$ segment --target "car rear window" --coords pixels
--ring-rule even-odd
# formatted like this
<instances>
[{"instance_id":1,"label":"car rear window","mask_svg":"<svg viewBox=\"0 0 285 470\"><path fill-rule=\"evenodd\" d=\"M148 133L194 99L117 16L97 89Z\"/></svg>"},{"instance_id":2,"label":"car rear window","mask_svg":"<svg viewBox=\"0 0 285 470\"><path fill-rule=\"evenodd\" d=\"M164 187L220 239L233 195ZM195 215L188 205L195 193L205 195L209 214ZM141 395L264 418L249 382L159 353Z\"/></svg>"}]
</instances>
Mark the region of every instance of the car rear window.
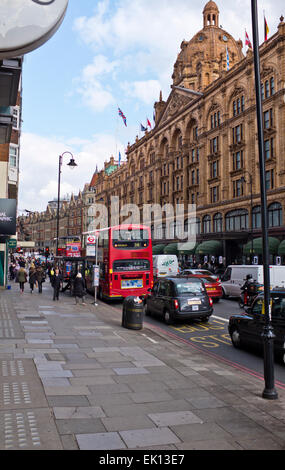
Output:
<instances>
[{"instance_id":1,"label":"car rear window","mask_svg":"<svg viewBox=\"0 0 285 470\"><path fill-rule=\"evenodd\" d=\"M208 283L215 283L217 282L216 279L213 278L208 276L207 277L205 276L203 277L199 277L199 280L200 278L203 282Z\"/></svg>"},{"instance_id":2,"label":"car rear window","mask_svg":"<svg viewBox=\"0 0 285 470\"><path fill-rule=\"evenodd\" d=\"M187 280L186 282L177 282L175 286L178 294L191 294L204 293L204 287L202 283L202 282L191 280L192 281Z\"/></svg>"}]
</instances>

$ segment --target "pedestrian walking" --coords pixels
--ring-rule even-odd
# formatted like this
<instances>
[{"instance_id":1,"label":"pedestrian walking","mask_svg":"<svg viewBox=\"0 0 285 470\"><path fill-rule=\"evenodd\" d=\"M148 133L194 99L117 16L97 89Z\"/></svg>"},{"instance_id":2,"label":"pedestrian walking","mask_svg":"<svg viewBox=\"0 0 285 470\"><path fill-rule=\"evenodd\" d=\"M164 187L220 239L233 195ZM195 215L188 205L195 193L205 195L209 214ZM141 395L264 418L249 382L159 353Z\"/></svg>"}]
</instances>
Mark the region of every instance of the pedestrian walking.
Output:
<instances>
[{"instance_id":1,"label":"pedestrian walking","mask_svg":"<svg viewBox=\"0 0 285 470\"><path fill-rule=\"evenodd\" d=\"M57 299L58 301L59 299L59 293L62 281L62 278L59 272L59 269L55 269L55 274L52 276L51 281L54 292L53 295L53 300Z\"/></svg>"},{"instance_id":2,"label":"pedestrian walking","mask_svg":"<svg viewBox=\"0 0 285 470\"><path fill-rule=\"evenodd\" d=\"M42 293L42 284L45 280L45 274L43 269L42 266L38 265L36 269L36 278L38 285L38 292L41 293Z\"/></svg>"},{"instance_id":3,"label":"pedestrian walking","mask_svg":"<svg viewBox=\"0 0 285 470\"><path fill-rule=\"evenodd\" d=\"M36 283L37 282L36 273L35 265L33 264L31 264L29 271L29 281L31 292L33 294L34 286Z\"/></svg>"},{"instance_id":4,"label":"pedestrian walking","mask_svg":"<svg viewBox=\"0 0 285 470\"><path fill-rule=\"evenodd\" d=\"M80 299L81 299L82 305L86 305L85 302L84 298L85 292L85 282L83 278L81 273L78 273L74 281L74 285L73 289L75 297L76 304L78 304Z\"/></svg>"},{"instance_id":5,"label":"pedestrian walking","mask_svg":"<svg viewBox=\"0 0 285 470\"><path fill-rule=\"evenodd\" d=\"M27 281L27 273L24 267L19 267L21 268L17 271L16 278L16 282L18 282L20 286L20 290L21 294L24 293L24 285Z\"/></svg>"}]
</instances>

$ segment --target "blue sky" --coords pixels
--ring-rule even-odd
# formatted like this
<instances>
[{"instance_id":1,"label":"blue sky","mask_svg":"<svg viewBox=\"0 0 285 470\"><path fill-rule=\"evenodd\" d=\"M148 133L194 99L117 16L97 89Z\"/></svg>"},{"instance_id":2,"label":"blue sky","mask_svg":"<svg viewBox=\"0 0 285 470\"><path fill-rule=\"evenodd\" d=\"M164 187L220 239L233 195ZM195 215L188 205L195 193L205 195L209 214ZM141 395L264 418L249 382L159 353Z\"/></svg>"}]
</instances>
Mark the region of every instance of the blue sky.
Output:
<instances>
[{"instance_id":1,"label":"blue sky","mask_svg":"<svg viewBox=\"0 0 285 470\"><path fill-rule=\"evenodd\" d=\"M22 128L20 162L19 209L45 211L48 201L57 197L58 156L66 151L72 152L79 166L71 172L64 164L61 189L62 194L77 194L84 184L90 182L96 166L101 169L112 154L116 158L119 151L123 154L128 142L133 143L137 135L141 137L140 122L145 126L147 116L153 125L153 103L158 100L161 89L166 100L171 90L173 66L183 40L189 40L203 27L202 12L207 1L163 0L69 0L68 10L62 25L52 38L38 49L25 56L23 71L23 91ZM225 0L216 1L220 11L220 25L237 40L241 38L244 44L245 28L252 39L250 0L237 0L233 3ZM265 12L271 35L276 32L280 17L285 11L282 0L258 1L260 18L259 35L263 41L263 9ZM118 105L127 117L128 128L125 127L117 111ZM70 155L64 157L64 163L68 163Z\"/></svg>"}]
</instances>

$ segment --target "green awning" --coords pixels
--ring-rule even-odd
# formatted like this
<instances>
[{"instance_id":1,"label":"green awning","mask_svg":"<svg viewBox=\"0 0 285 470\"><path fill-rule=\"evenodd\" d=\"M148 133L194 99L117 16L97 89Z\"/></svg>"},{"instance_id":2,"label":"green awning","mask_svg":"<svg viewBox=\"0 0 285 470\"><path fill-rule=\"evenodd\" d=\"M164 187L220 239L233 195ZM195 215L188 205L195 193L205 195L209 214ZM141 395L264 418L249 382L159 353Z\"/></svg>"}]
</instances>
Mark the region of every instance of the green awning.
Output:
<instances>
[{"instance_id":1,"label":"green awning","mask_svg":"<svg viewBox=\"0 0 285 470\"><path fill-rule=\"evenodd\" d=\"M254 254L257 255L262 255L263 253L263 239L261 238L255 238L252 243L251 239L243 248L243 253L246 255ZM269 253L273 255L278 253L278 248L280 244L280 242L277 238L273 237L268 237ZM253 249L253 254L252 251L252 247ZM285 249L285 244L284 247Z\"/></svg>"},{"instance_id":2,"label":"green awning","mask_svg":"<svg viewBox=\"0 0 285 470\"><path fill-rule=\"evenodd\" d=\"M203 242L197 246L195 250L195 254L204 255L213 255L222 254L222 244L220 241L211 240Z\"/></svg>"},{"instance_id":3,"label":"green awning","mask_svg":"<svg viewBox=\"0 0 285 470\"><path fill-rule=\"evenodd\" d=\"M166 245L160 244L152 247L152 251L153 255L157 255L162 254L164 253L164 249Z\"/></svg>"},{"instance_id":4,"label":"green awning","mask_svg":"<svg viewBox=\"0 0 285 470\"><path fill-rule=\"evenodd\" d=\"M187 242L178 244L178 251L180 255L189 255L194 254L195 250L196 246L197 248L197 243L194 241L189 241Z\"/></svg>"},{"instance_id":5,"label":"green awning","mask_svg":"<svg viewBox=\"0 0 285 470\"><path fill-rule=\"evenodd\" d=\"M283 240L280 244L278 248L278 255L281 256L285 255L285 240Z\"/></svg>"},{"instance_id":6,"label":"green awning","mask_svg":"<svg viewBox=\"0 0 285 470\"><path fill-rule=\"evenodd\" d=\"M178 255L178 244L176 243L170 243L172 244L168 244L164 249L164 254L169 254Z\"/></svg>"}]
</instances>

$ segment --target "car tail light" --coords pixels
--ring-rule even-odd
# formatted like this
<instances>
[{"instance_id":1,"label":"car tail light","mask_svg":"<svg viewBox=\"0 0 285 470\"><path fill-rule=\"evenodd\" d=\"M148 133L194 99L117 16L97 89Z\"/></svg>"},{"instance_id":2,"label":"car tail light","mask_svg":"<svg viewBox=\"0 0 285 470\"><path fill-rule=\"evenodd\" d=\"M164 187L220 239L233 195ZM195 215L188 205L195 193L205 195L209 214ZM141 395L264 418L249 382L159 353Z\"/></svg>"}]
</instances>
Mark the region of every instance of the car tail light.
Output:
<instances>
[{"instance_id":1,"label":"car tail light","mask_svg":"<svg viewBox=\"0 0 285 470\"><path fill-rule=\"evenodd\" d=\"M213 301L211 297L209 297L209 301L211 308L213 305Z\"/></svg>"},{"instance_id":2,"label":"car tail light","mask_svg":"<svg viewBox=\"0 0 285 470\"><path fill-rule=\"evenodd\" d=\"M177 299L174 299L174 306L177 311L179 308L179 303Z\"/></svg>"}]
</instances>

